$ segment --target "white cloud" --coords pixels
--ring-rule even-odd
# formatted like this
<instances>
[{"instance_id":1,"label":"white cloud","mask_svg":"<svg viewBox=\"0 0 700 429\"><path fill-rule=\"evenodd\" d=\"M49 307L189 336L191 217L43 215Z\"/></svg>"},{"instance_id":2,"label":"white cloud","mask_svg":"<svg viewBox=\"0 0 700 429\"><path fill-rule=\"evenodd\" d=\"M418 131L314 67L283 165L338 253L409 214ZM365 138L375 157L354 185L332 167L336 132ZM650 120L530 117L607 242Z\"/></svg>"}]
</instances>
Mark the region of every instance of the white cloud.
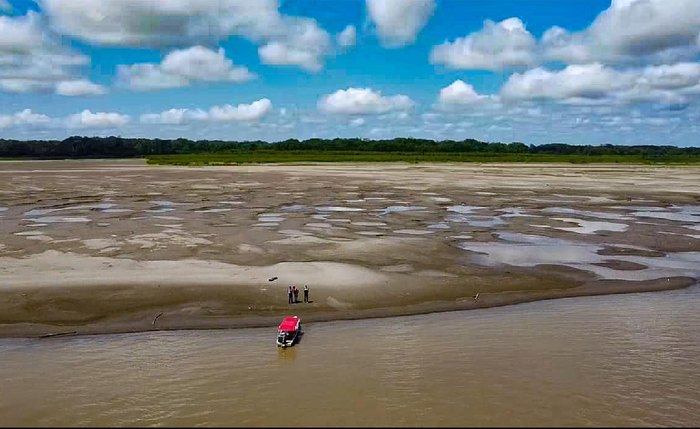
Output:
<instances>
[{"instance_id":1,"label":"white cloud","mask_svg":"<svg viewBox=\"0 0 700 429\"><path fill-rule=\"evenodd\" d=\"M190 110L186 109L177 109L173 108L163 112L154 114L144 114L140 116L140 123L151 124L176 125L185 123L188 119Z\"/></svg>"},{"instance_id":2,"label":"white cloud","mask_svg":"<svg viewBox=\"0 0 700 429\"><path fill-rule=\"evenodd\" d=\"M119 85L136 90L152 90L188 86L193 82L200 81L213 82L218 81L243 82L256 78L255 74L249 72L246 67L234 66L230 59L226 59L224 50L220 48L217 52L201 46L194 46L189 48L173 51L167 54L160 64L143 63L130 65L118 65L117 70L117 81Z\"/></svg>"},{"instance_id":3,"label":"white cloud","mask_svg":"<svg viewBox=\"0 0 700 429\"><path fill-rule=\"evenodd\" d=\"M298 66L309 72L318 72L323 66L323 58L330 53L332 45L330 35L324 30L319 27L313 19L287 17L283 20L286 24L285 37L273 37L270 42L257 49L262 63L273 65L291 65Z\"/></svg>"},{"instance_id":4,"label":"white cloud","mask_svg":"<svg viewBox=\"0 0 700 429\"><path fill-rule=\"evenodd\" d=\"M365 119L363 118L355 118L350 121L350 125L354 127L356 127L361 126L365 124Z\"/></svg>"},{"instance_id":5,"label":"white cloud","mask_svg":"<svg viewBox=\"0 0 700 429\"><path fill-rule=\"evenodd\" d=\"M411 44L415 41L418 34L427 23L435 8L435 0L366 0L367 7L369 16L376 26L380 42L386 47L398 47Z\"/></svg>"},{"instance_id":6,"label":"white cloud","mask_svg":"<svg viewBox=\"0 0 700 429\"><path fill-rule=\"evenodd\" d=\"M255 101L250 104L240 104L236 106L229 105L217 106L212 107L208 112L209 120L226 122L233 121L255 121L259 120L271 110L272 104L270 100L266 98Z\"/></svg>"},{"instance_id":7,"label":"white cloud","mask_svg":"<svg viewBox=\"0 0 700 429\"><path fill-rule=\"evenodd\" d=\"M116 128L127 124L130 120L129 116L117 113L107 112L98 112L94 113L87 109L86 109L79 113L71 115L67 118L67 125L71 128Z\"/></svg>"},{"instance_id":8,"label":"white cloud","mask_svg":"<svg viewBox=\"0 0 700 429\"><path fill-rule=\"evenodd\" d=\"M178 46L220 40L232 36L241 36L263 46L272 45L275 49L266 48L264 62L271 64L284 64L299 65L310 71L323 63L323 56L330 55L331 37L313 19L300 17L286 16L279 13L279 2L275 0L184 0L172 1L134 0L41 0L42 8L56 31L96 44L120 46ZM282 50L291 51L289 55L281 55ZM300 52L304 52L302 61Z\"/></svg>"},{"instance_id":9,"label":"white cloud","mask_svg":"<svg viewBox=\"0 0 700 429\"><path fill-rule=\"evenodd\" d=\"M356 28L352 25L347 25L344 30L337 34L336 39L338 44L342 47L350 47L356 45Z\"/></svg>"},{"instance_id":10,"label":"white cloud","mask_svg":"<svg viewBox=\"0 0 700 429\"><path fill-rule=\"evenodd\" d=\"M339 90L331 94L322 96L318 103L318 108L323 112L327 113L351 115L366 114L378 114L398 110L406 110L412 108L415 104L407 95L383 96L380 91L375 91L369 88L349 88L346 90Z\"/></svg>"},{"instance_id":11,"label":"white cloud","mask_svg":"<svg viewBox=\"0 0 700 429\"><path fill-rule=\"evenodd\" d=\"M0 128L5 128L20 125L28 125L33 126L50 124L51 118L45 115L33 113L31 109L25 109L10 115L0 115Z\"/></svg>"},{"instance_id":12,"label":"white cloud","mask_svg":"<svg viewBox=\"0 0 700 429\"><path fill-rule=\"evenodd\" d=\"M571 104L642 103L646 102L680 106L688 101L680 90L700 85L700 63L682 63L671 65L650 66L635 69L617 70L599 63L585 65L571 65L562 70L552 71L542 68L533 69L521 74L517 73L511 75L501 89L501 97L506 100L551 100Z\"/></svg>"},{"instance_id":13,"label":"white cloud","mask_svg":"<svg viewBox=\"0 0 700 429\"><path fill-rule=\"evenodd\" d=\"M535 64L537 60L535 39L527 30L521 20L517 18L509 18L497 23L489 20L485 21L481 30L464 37L458 38L453 42L446 42L433 48L430 55L431 64L442 64L451 68L464 69L499 70L506 68L529 66Z\"/></svg>"},{"instance_id":14,"label":"white cloud","mask_svg":"<svg viewBox=\"0 0 700 429\"><path fill-rule=\"evenodd\" d=\"M441 89L438 98L438 105L441 107L445 107L465 105L470 105L487 100L492 100L493 97L478 94L474 89L473 86L461 80L456 80L453 83L446 87Z\"/></svg>"},{"instance_id":15,"label":"white cloud","mask_svg":"<svg viewBox=\"0 0 700 429\"><path fill-rule=\"evenodd\" d=\"M124 65L117 66L117 84L137 91L141 91L181 87L189 85L190 81L182 76L165 73L158 64L142 63L144 64L135 64L130 66Z\"/></svg>"},{"instance_id":16,"label":"white cloud","mask_svg":"<svg viewBox=\"0 0 700 429\"><path fill-rule=\"evenodd\" d=\"M272 65L296 65L308 71L315 72L319 71L323 66L319 61L318 56L311 52L301 49L297 49L278 42L273 42L259 48L258 53L262 63Z\"/></svg>"},{"instance_id":17,"label":"white cloud","mask_svg":"<svg viewBox=\"0 0 700 429\"><path fill-rule=\"evenodd\" d=\"M571 34L564 29L558 26L553 26L544 33L540 42L546 59L564 62L570 64L582 64L594 61L594 52L592 52L590 44L579 34Z\"/></svg>"},{"instance_id":18,"label":"white cloud","mask_svg":"<svg viewBox=\"0 0 700 429\"><path fill-rule=\"evenodd\" d=\"M16 78L4 79L0 78L0 90L5 92L16 93L43 92L50 92L54 86L54 82L29 79Z\"/></svg>"},{"instance_id":19,"label":"white cloud","mask_svg":"<svg viewBox=\"0 0 700 429\"><path fill-rule=\"evenodd\" d=\"M81 79L82 80L63 81L56 84L55 91L58 95L71 96L98 95L104 94L106 91L103 86L91 82L87 80Z\"/></svg>"},{"instance_id":20,"label":"white cloud","mask_svg":"<svg viewBox=\"0 0 700 429\"><path fill-rule=\"evenodd\" d=\"M258 121L270 112L272 108L272 104L269 99L264 98L249 104L241 104L234 106L228 104L219 106L213 106L207 111L199 109L172 109L154 114L143 114L140 118L140 123L151 124L177 125L195 121L226 122L253 122Z\"/></svg>"},{"instance_id":21,"label":"white cloud","mask_svg":"<svg viewBox=\"0 0 700 429\"><path fill-rule=\"evenodd\" d=\"M619 53L634 55L655 53L667 49L691 44L700 32L700 3L696 0L675 0L671 2L660 0L613 0L610 8L599 15L588 30L605 46L609 46Z\"/></svg>"},{"instance_id":22,"label":"white cloud","mask_svg":"<svg viewBox=\"0 0 700 429\"><path fill-rule=\"evenodd\" d=\"M136 0L39 0L43 10L49 18L52 26L58 32L75 37L94 44L128 46L169 46L182 44L198 38L203 39L220 38L234 34L250 36L259 36L275 30L271 25L278 24L280 17L277 11L278 3L274 0L249 1L245 0L190 0L168 1Z\"/></svg>"},{"instance_id":23,"label":"white cloud","mask_svg":"<svg viewBox=\"0 0 700 429\"><path fill-rule=\"evenodd\" d=\"M646 84L658 89L674 89L692 86L700 83L700 63L679 63L671 65L648 66L643 69L639 78L639 83Z\"/></svg>"},{"instance_id":24,"label":"white cloud","mask_svg":"<svg viewBox=\"0 0 700 429\"><path fill-rule=\"evenodd\" d=\"M696 0L613 0L610 7L601 13L586 30L575 33L570 33L559 27L554 27L545 33L542 40L542 46L547 58L572 63L581 63L595 61L614 63L637 61L663 63L694 59L700 51L697 41L700 30L700 3Z\"/></svg>"},{"instance_id":25,"label":"white cloud","mask_svg":"<svg viewBox=\"0 0 700 429\"><path fill-rule=\"evenodd\" d=\"M60 45L43 29L40 15L31 11L24 16L12 17L0 16L0 83L0 90L8 92L50 92L54 90L57 83L61 81L72 80L79 74L77 68L89 64L89 58L85 56L75 53Z\"/></svg>"},{"instance_id":26,"label":"white cloud","mask_svg":"<svg viewBox=\"0 0 700 429\"><path fill-rule=\"evenodd\" d=\"M42 32L40 26L40 19L39 14L31 11L24 16L14 17L0 16L0 33L2 36L0 39L0 53L27 53L42 46Z\"/></svg>"},{"instance_id":27,"label":"white cloud","mask_svg":"<svg viewBox=\"0 0 700 429\"><path fill-rule=\"evenodd\" d=\"M186 49L176 50L169 53L163 60L160 66L162 70L166 73L174 75L178 75L190 80L213 81L224 81L243 82L251 79L254 76L244 67L234 67L232 61L225 58L224 48L220 48L215 52L202 46L194 46Z\"/></svg>"},{"instance_id":28,"label":"white cloud","mask_svg":"<svg viewBox=\"0 0 700 429\"><path fill-rule=\"evenodd\" d=\"M501 94L504 99L545 99L562 100L575 98L596 99L604 98L610 91L623 88L626 84L625 77L606 66L597 63L589 65L571 65L560 71L552 71L542 68L533 69L521 74L513 73L501 89Z\"/></svg>"}]
</instances>

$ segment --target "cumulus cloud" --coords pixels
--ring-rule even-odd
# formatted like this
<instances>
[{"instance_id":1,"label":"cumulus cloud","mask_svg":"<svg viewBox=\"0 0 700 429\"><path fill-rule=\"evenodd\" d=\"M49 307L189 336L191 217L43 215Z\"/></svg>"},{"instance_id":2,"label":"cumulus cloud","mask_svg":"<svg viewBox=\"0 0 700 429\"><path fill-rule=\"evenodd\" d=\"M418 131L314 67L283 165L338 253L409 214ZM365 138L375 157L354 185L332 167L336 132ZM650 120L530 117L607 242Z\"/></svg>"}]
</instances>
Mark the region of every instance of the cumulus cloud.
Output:
<instances>
[{"instance_id":1,"label":"cumulus cloud","mask_svg":"<svg viewBox=\"0 0 700 429\"><path fill-rule=\"evenodd\" d=\"M140 122L147 124L177 125L183 124L193 117L190 116L190 110L181 108L179 109L174 108L158 113L144 114L140 116Z\"/></svg>"},{"instance_id":2,"label":"cumulus cloud","mask_svg":"<svg viewBox=\"0 0 700 429\"><path fill-rule=\"evenodd\" d=\"M126 125L130 120L129 116L117 113L109 112L93 112L87 109L86 109L79 113L71 115L67 118L67 125L71 128L117 128Z\"/></svg>"},{"instance_id":3,"label":"cumulus cloud","mask_svg":"<svg viewBox=\"0 0 700 429\"><path fill-rule=\"evenodd\" d=\"M219 106L213 106L207 111L199 109L171 109L159 113L145 114L140 116L140 122L147 124L179 125L195 121L226 122L253 122L258 121L268 114L272 108L272 104L269 99L264 98L249 104L241 104L234 106L228 104Z\"/></svg>"},{"instance_id":4,"label":"cumulus cloud","mask_svg":"<svg viewBox=\"0 0 700 429\"><path fill-rule=\"evenodd\" d=\"M530 67L553 61L569 64L589 64L598 62L604 64L666 64L695 60L700 52L700 3L696 0L680 0L669 2L662 0L613 0L610 7L598 15L588 28L578 32L570 32L559 26L554 26L546 30L538 42L519 18L510 18L497 23L487 20L480 31L434 47L430 56L431 63L458 69L500 70L517 67Z\"/></svg>"},{"instance_id":5,"label":"cumulus cloud","mask_svg":"<svg viewBox=\"0 0 700 429\"><path fill-rule=\"evenodd\" d=\"M473 86L461 80L456 80L453 83L446 87L441 89L438 98L438 107L443 108L448 108L457 106L474 105L474 104L488 100L494 100L494 97L490 96L481 95L476 92Z\"/></svg>"},{"instance_id":6,"label":"cumulus cloud","mask_svg":"<svg viewBox=\"0 0 700 429\"><path fill-rule=\"evenodd\" d=\"M540 42L545 58L548 60L560 61L569 64L581 64L594 61L595 56L594 51L591 50L591 46L581 34L572 34L557 25L547 30L543 35Z\"/></svg>"},{"instance_id":7,"label":"cumulus cloud","mask_svg":"<svg viewBox=\"0 0 700 429\"><path fill-rule=\"evenodd\" d=\"M583 65L571 65L561 70L553 71L542 68L538 68L511 75L501 89L501 95L504 100L551 100L571 104L600 104L646 102L680 105L687 102L681 90L700 85L700 63L681 63L673 65L647 66L643 68L617 70L599 63Z\"/></svg>"},{"instance_id":8,"label":"cumulus cloud","mask_svg":"<svg viewBox=\"0 0 700 429\"><path fill-rule=\"evenodd\" d=\"M331 53L331 39L329 34L318 26L314 20L305 18L297 18L287 17L286 22L286 35L282 37L275 37L269 42L257 50L262 63L273 65L290 65L297 66L309 72L318 72L323 66L323 58Z\"/></svg>"},{"instance_id":9,"label":"cumulus cloud","mask_svg":"<svg viewBox=\"0 0 700 429\"><path fill-rule=\"evenodd\" d=\"M104 94L106 91L103 86L93 83L87 80L81 79L82 80L63 81L56 84L55 91L58 95L71 96L98 95Z\"/></svg>"},{"instance_id":10,"label":"cumulus cloud","mask_svg":"<svg viewBox=\"0 0 700 429\"><path fill-rule=\"evenodd\" d=\"M189 48L173 51L167 54L160 64L145 63L129 65L118 65L117 70L117 81L119 85L136 90L153 90L186 86L198 81L213 82L219 81L244 82L257 77L245 67L239 66L234 66L232 60L225 58L225 51L221 48L216 52L202 46L194 46Z\"/></svg>"},{"instance_id":11,"label":"cumulus cloud","mask_svg":"<svg viewBox=\"0 0 700 429\"><path fill-rule=\"evenodd\" d=\"M118 85L137 91L142 91L181 87L189 85L190 81L186 78L182 76L169 74L163 71L158 64L142 63L144 64L122 65L117 66L117 81Z\"/></svg>"},{"instance_id":12,"label":"cumulus cloud","mask_svg":"<svg viewBox=\"0 0 700 429\"><path fill-rule=\"evenodd\" d=\"M393 48L407 45L415 42L417 35L427 23L435 9L435 0L366 0L369 17L375 25L382 46Z\"/></svg>"},{"instance_id":13,"label":"cumulus cloud","mask_svg":"<svg viewBox=\"0 0 700 429\"><path fill-rule=\"evenodd\" d=\"M76 80L79 73L79 68L89 64L89 58L83 55L78 54L59 44L45 31L39 14L31 11L25 15L14 17L0 16L0 80L0 90L7 92L21 93L30 92L55 92L62 94L58 89L59 82Z\"/></svg>"},{"instance_id":14,"label":"cumulus cloud","mask_svg":"<svg viewBox=\"0 0 700 429\"><path fill-rule=\"evenodd\" d=\"M178 46L224 39L230 36L241 36L261 45L263 63L276 65L285 64L301 66L307 70L316 70L323 62L323 56L330 55L331 37L313 19L279 14L279 2L275 0L180 0L176 2L157 2L150 0L41 0L42 8L56 31L94 44L118 46Z\"/></svg>"},{"instance_id":15,"label":"cumulus cloud","mask_svg":"<svg viewBox=\"0 0 700 429\"><path fill-rule=\"evenodd\" d=\"M595 61L608 63L639 62L667 63L694 58L700 51L697 41L700 30L700 3L696 0L675 0L671 2L660 0L613 0L610 7L601 13L588 28L581 32L571 33L559 27L554 27L543 34L542 45L546 58L572 63L581 63Z\"/></svg>"},{"instance_id":16,"label":"cumulus cloud","mask_svg":"<svg viewBox=\"0 0 700 429\"><path fill-rule=\"evenodd\" d=\"M225 58L225 53L222 47L216 52L201 46L194 46L186 49L176 50L168 54L163 60L160 66L162 70L166 73L174 75L178 75L190 80L213 81L229 81L240 82L248 80L252 78L251 73L244 67L234 67L232 61Z\"/></svg>"},{"instance_id":17,"label":"cumulus cloud","mask_svg":"<svg viewBox=\"0 0 700 429\"><path fill-rule=\"evenodd\" d=\"M610 91L622 88L626 84L625 77L606 66L597 63L589 65L571 65L560 71L552 71L542 68L536 68L523 73L516 73L511 76L501 89L501 95L506 99L546 99L563 100L575 98L600 99L605 97Z\"/></svg>"},{"instance_id":18,"label":"cumulus cloud","mask_svg":"<svg viewBox=\"0 0 700 429\"><path fill-rule=\"evenodd\" d=\"M533 65L537 61L536 50L537 45L536 41L526 28L523 22L517 18L509 18L497 23L489 20L485 21L481 30L464 37L458 38L452 42L446 42L433 48L430 55L431 64L442 64L451 68L464 69L499 70L512 67L521 67Z\"/></svg>"},{"instance_id":19,"label":"cumulus cloud","mask_svg":"<svg viewBox=\"0 0 700 429\"><path fill-rule=\"evenodd\" d=\"M48 116L41 114L34 113L31 109L25 109L10 115L0 115L0 128L5 128L13 126L22 125L36 126L49 124L52 120Z\"/></svg>"},{"instance_id":20,"label":"cumulus cloud","mask_svg":"<svg viewBox=\"0 0 700 429\"><path fill-rule=\"evenodd\" d=\"M356 45L356 28L352 25L347 25L344 30L337 34L336 39L339 46L344 47L350 47Z\"/></svg>"},{"instance_id":21,"label":"cumulus cloud","mask_svg":"<svg viewBox=\"0 0 700 429\"><path fill-rule=\"evenodd\" d=\"M27 53L42 46L42 32L40 26L40 21L39 14L31 11L26 14L28 15L18 17L0 16L0 32L3 36L0 40L0 52L7 53Z\"/></svg>"},{"instance_id":22,"label":"cumulus cloud","mask_svg":"<svg viewBox=\"0 0 700 429\"><path fill-rule=\"evenodd\" d=\"M610 8L599 15L590 27L590 32L604 44L621 53L634 55L655 53L664 50L680 46L691 45L700 31L700 2L693 0L675 0L671 2L660 0L613 0Z\"/></svg>"},{"instance_id":23,"label":"cumulus cloud","mask_svg":"<svg viewBox=\"0 0 700 429\"><path fill-rule=\"evenodd\" d=\"M51 92L54 85L52 82L31 79L15 78L0 78L0 90L11 93Z\"/></svg>"},{"instance_id":24,"label":"cumulus cloud","mask_svg":"<svg viewBox=\"0 0 700 429\"><path fill-rule=\"evenodd\" d=\"M186 0L164 2L148 0L40 0L41 7L49 18L52 26L56 31L94 44L124 46L170 46L182 44L197 38L204 39L221 38L233 34L259 36L275 30L268 28L273 24L277 24L280 17L277 11L278 3L274 0L263 0L252 2L244 0Z\"/></svg>"},{"instance_id":25,"label":"cumulus cloud","mask_svg":"<svg viewBox=\"0 0 700 429\"><path fill-rule=\"evenodd\" d=\"M209 119L213 121L227 122L234 121L257 121L267 114L272 109L272 104L270 100L266 98L258 100L250 104L239 104L238 106L226 105L213 107L209 110L208 115Z\"/></svg>"},{"instance_id":26,"label":"cumulus cloud","mask_svg":"<svg viewBox=\"0 0 700 429\"><path fill-rule=\"evenodd\" d=\"M347 115L379 114L393 111L410 109L416 104L406 95L383 96L380 91L375 91L369 88L351 88L344 90L339 90L331 94L321 97L318 103L318 107L322 112L327 113Z\"/></svg>"},{"instance_id":27,"label":"cumulus cloud","mask_svg":"<svg viewBox=\"0 0 700 429\"><path fill-rule=\"evenodd\" d=\"M319 71L324 66L318 61L318 57L311 52L294 48L278 42L273 42L259 48L258 53L261 60L264 64L275 65L296 65L308 71L315 72Z\"/></svg>"}]
</instances>

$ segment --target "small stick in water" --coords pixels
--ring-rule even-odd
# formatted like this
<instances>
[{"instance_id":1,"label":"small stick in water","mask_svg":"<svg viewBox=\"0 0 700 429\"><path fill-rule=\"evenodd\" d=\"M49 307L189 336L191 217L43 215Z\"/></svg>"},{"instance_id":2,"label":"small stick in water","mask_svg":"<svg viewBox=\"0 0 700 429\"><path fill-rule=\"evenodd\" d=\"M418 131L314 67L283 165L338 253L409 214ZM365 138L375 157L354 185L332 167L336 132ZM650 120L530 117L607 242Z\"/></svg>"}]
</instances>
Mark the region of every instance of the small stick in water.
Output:
<instances>
[{"instance_id":1,"label":"small stick in water","mask_svg":"<svg viewBox=\"0 0 700 429\"><path fill-rule=\"evenodd\" d=\"M159 317L163 315L163 312L162 312L155 316L155 318L153 320L152 325L155 326L156 322Z\"/></svg>"}]
</instances>

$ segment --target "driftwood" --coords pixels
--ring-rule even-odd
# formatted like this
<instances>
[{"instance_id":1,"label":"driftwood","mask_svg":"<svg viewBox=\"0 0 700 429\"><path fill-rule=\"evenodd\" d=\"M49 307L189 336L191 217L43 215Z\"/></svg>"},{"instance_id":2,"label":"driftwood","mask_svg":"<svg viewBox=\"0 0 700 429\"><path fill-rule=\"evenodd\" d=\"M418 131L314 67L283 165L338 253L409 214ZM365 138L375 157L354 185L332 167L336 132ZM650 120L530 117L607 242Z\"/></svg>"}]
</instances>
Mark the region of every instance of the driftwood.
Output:
<instances>
[{"instance_id":1,"label":"driftwood","mask_svg":"<svg viewBox=\"0 0 700 429\"><path fill-rule=\"evenodd\" d=\"M157 319L165 313L162 312L155 316L155 318L153 320L152 325L155 326Z\"/></svg>"},{"instance_id":2,"label":"driftwood","mask_svg":"<svg viewBox=\"0 0 700 429\"><path fill-rule=\"evenodd\" d=\"M69 331L67 332L51 333L39 335L38 339L39 338L48 338L52 337L61 336L73 335L77 334L77 331Z\"/></svg>"}]
</instances>

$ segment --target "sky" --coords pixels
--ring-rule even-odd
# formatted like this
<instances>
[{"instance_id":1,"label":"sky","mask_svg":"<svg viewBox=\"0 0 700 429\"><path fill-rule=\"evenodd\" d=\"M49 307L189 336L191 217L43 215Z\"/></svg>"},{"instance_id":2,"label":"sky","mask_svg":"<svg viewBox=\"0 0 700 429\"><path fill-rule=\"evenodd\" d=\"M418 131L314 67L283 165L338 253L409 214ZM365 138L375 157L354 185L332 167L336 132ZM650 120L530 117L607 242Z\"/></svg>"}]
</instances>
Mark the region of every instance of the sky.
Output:
<instances>
[{"instance_id":1,"label":"sky","mask_svg":"<svg viewBox=\"0 0 700 429\"><path fill-rule=\"evenodd\" d=\"M70 135L277 141L288 139L352 137L379 139L400 137L511 142L544 143L700 146L700 0L226 0L0 0L0 139L63 139Z\"/></svg>"}]
</instances>

